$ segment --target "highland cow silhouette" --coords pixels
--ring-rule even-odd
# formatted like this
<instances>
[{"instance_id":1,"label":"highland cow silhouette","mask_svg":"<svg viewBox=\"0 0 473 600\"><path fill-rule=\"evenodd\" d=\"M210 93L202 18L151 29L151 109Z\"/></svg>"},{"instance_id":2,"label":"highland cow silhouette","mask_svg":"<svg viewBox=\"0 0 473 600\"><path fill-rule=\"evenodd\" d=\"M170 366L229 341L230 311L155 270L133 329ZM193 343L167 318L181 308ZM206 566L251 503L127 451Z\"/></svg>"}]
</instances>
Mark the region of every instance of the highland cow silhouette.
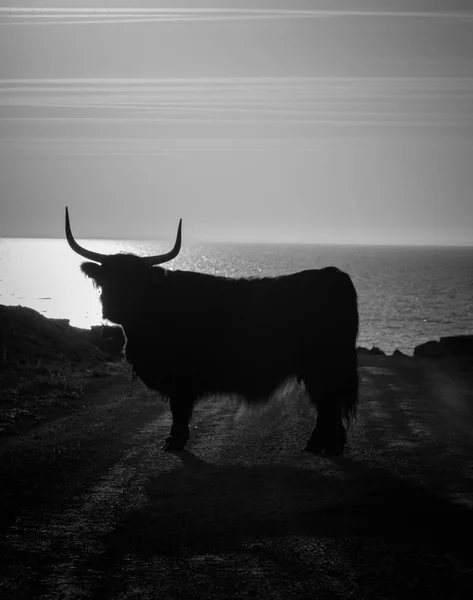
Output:
<instances>
[{"instance_id":1,"label":"highland cow silhouette","mask_svg":"<svg viewBox=\"0 0 473 600\"><path fill-rule=\"evenodd\" d=\"M211 395L232 394L251 404L268 401L277 388L292 378L304 383L310 400L317 408L316 423L305 449L311 452L337 455L343 451L347 437L346 428L355 414L358 400L358 375L356 345L359 319L356 290L349 276L334 266L270 278L230 278L180 270L173 271L157 266L175 258L180 251L182 219L179 224L175 245L171 251L157 256L141 257L130 254L105 255L85 249L73 237L66 207L65 224L66 238L72 250L92 262L82 263L81 270L101 289L102 317L122 326L126 339L125 354L135 373L146 385L169 399L172 416L171 433L162 446L166 450L182 450L189 438L189 424L196 401Z\"/></svg>"}]
</instances>

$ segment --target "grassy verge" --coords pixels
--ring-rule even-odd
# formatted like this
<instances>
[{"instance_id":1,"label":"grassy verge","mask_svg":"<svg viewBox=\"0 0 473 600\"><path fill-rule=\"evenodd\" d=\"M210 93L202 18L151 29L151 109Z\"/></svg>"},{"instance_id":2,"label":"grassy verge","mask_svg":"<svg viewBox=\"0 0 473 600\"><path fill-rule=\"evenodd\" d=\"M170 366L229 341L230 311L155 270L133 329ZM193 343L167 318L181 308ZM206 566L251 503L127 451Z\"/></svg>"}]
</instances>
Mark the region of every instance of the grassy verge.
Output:
<instances>
[{"instance_id":1,"label":"grassy verge","mask_svg":"<svg viewBox=\"0 0 473 600\"><path fill-rule=\"evenodd\" d=\"M126 370L119 350L112 349L97 331L83 330L69 326L67 322L48 319L31 309L24 307L0 306L0 436L14 435L48 417L52 410L72 408L82 401L87 392L100 381L120 370ZM114 345L120 349L123 342Z\"/></svg>"},{"instance_id":2,"label":"grassy verge","mask_svg":"<svg viewBox=\"0 0 473 600\"><path fill-rule=\"evenodd\" d=\"M100 381L117 373L117 371L126 372L126 367L122 362L114 363L104 361L96 364L80 364L72 362L65 357L58 357L57 361L44 363L39 359L35 364L23 365L18 369L8 369L0 374L0 436L15 435L25 428L32 426L48 417L53 410L60 408L73 409L76 404L80 404L87 393L97 387Z\"/></svg>"}]
</instances>

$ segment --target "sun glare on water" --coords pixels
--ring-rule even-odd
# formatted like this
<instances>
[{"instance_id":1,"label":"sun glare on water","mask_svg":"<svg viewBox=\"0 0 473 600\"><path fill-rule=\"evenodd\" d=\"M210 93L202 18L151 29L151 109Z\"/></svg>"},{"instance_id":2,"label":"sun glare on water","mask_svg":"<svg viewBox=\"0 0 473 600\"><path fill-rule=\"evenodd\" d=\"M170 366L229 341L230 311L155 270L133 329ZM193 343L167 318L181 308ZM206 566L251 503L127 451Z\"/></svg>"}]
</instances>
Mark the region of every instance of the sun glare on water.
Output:
<instances>
[{"instance_id":1,"label":"sun glare on water","mask_svg":"<svg viewBox=\"0 0 473 600\"><path fill-rule=\"evenodd\" d=\"M36 239L0 239L0 247L2 259L2 274L0 284L0 304L28 306L45 315L70 320L71 325L84 328L103 322L99 297L100 293L80 271L80 265L85 260L70 250L64 240ZM86 247L102 253L132 252L131 243L100 240L80 240Z\"/></svg>"}]
</instances>

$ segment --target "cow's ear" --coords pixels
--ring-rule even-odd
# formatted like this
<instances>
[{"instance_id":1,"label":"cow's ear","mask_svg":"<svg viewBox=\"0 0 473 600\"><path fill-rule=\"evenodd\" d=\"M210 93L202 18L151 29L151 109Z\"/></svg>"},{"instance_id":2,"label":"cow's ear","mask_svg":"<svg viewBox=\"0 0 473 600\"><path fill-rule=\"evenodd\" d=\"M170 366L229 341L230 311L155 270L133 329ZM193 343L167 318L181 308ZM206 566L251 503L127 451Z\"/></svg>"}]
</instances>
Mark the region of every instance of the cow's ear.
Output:
<instances>
[{"instance_id":1,"label":"cow's ear","mask_svg":"<svg viewBox=\"0 0 473 600\"><path fill-rule=\"evenodd\" d=\"M87 277L91 278L96 286L101 286L103 277L102 276L103 270L101 265L94 263L90 262L82 263L81 268L82 271Z\"/></svg>"}]
</instances>

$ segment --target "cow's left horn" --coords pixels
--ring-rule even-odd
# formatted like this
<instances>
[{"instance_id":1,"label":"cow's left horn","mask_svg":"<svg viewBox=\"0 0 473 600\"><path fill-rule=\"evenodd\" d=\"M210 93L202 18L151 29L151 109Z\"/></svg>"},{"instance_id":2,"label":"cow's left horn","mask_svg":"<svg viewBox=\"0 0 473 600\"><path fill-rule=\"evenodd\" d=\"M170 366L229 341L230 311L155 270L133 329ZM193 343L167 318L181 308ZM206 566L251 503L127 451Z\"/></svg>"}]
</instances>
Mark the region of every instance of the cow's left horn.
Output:
<instances>
[{"instance_id":1,"label":"cow's left horn","mask_svg":"<svg viewBox=\"0 0 473 600\"><path fill-rule=\"evenodd\" d=\"M107 258L107 255L96 252L91 251L84 248L77 243L74 238L71 230L68 211L68 209L66 206L65 213L65 226L66 236L68 243L72 250L81 256L87 259L100 263Z\"/></svg>"},{"instance_id":2,"label":"cow's left horn","mask_svg":"<svg viewBox=\"0 0 473 600\"><path fill-rule=\"evenodd\" d=\"M182 219L180 219L176 239L175 244L172 250L164 254L148 257L144 257L142 260L149 266L161 264L169 261L176 257L179 253L181 247L182 231Z\"/></svg>"}]
</instances>

